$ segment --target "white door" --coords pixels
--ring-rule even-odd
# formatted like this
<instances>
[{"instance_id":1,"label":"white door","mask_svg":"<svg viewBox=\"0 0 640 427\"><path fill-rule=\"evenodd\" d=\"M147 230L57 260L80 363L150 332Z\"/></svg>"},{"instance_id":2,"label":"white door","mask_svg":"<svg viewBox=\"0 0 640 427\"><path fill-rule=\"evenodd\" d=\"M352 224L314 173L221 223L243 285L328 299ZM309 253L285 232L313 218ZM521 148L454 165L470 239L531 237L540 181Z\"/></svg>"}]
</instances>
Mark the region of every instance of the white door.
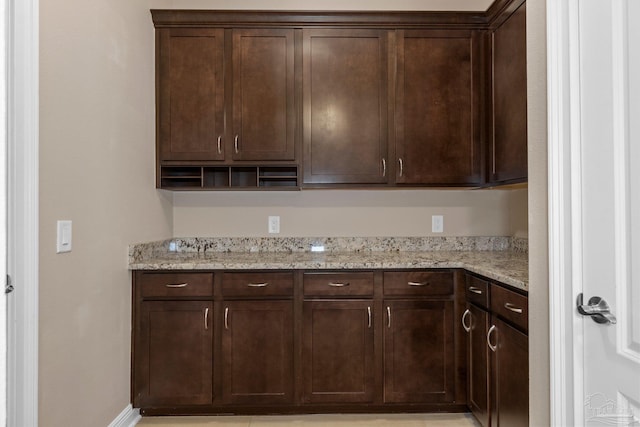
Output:
<instances>
[{"instance_id":1,"label":"white door","mask_svg":"<svg viewBox=\"0 0 640 427\"><path fill-rule=\"evenodd\" d=\"M551 416L553 425L618 426L640 426L640 25L640 0L562 0L558 4L548 3L549 37L550 210L551 379Z\"/></svg>"}]
</instances>

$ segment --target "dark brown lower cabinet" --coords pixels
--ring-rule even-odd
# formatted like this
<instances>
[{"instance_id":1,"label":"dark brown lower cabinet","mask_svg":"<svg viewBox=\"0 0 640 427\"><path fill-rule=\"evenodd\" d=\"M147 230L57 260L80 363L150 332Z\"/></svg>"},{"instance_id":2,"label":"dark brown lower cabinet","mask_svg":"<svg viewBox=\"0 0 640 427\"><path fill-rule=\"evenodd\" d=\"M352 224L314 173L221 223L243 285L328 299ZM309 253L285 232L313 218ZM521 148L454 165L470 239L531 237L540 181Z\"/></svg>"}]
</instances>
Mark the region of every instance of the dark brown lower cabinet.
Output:
<instances>
[{"instance_id":1,"label":"dark brown lower cabinet","mask_svg":"<svg viewBox=\"0 0 640 427\"><path fill-rule=\"evenodd\" d=\"M212 323L213 305L211 301L145 301L140 304L139 322L140 326L135 346L134 363L133 404L137 407L147 407L173 405L202 405L211 404L213 399L212 381L213 375L213 327Z\"/></svg>"},{"instance_id":2,"label":"dark brown lower cabinet","mask_svg":"<svg viewBox=\"0 0 640 427\"><path fill-rule=\"evenodd\" d=\"M293 387L293 301L281 301L259 300L257 301L225 301L222 338L223 380L223 399L226 404L292 404Z\"/></svg>"},{"instance_id":3,"label":"dark brown lower cabinet","mask_svg":"<svg viewBox=\"0 0 640 427\"><path fill-rule=\"evenodd\" d=\"M491 427L525 427L529 426L528 401L529 395L528 390L529 378L528 363L528 336L498 318L492 318L492 324L495 328L490 336L492 344L495 348L491 353L491 370L492 374L491 383Z\"/></svg>"},{"instance_id":4,"label":"dark brown lower cabinet","mask_svg":"<svg viewBox=\"0 0 640 427\"><path fill-rule=\"evenodd\" d=\"M413 403L417 402L434 403L454 403L455 366L454 347L454 302L450 300L386 300L384 304L387 318L384 327L384 403Z\"/></svg>"},{"instance_id":5,"label":"dark brown lower cabinet","mask_svg":"<svg viewBox=\"0 0 640 427\"><path fill-rule=\"evenodd\" d=\"M489 328L489 315L487 311L473 304L468 304L464 320L465 324L468 329L468 368L467 372L468 394L468 404L471 411L483 427L489 427L489 350L486 340L486 335Z\"/></svg>"},{"instance_id":6,"label":"dark brown lower cabinet","mask_svg":"<svg viewBox=\"0 0 640 427\"><path fill-rule=\"evenodd\" d=\"M303 403L363 403L372 402L374 397L374 331L372 321L373 300L311 300L303 302L303 335L302 339L303 391Z\"/></svg>"}]
</instances>

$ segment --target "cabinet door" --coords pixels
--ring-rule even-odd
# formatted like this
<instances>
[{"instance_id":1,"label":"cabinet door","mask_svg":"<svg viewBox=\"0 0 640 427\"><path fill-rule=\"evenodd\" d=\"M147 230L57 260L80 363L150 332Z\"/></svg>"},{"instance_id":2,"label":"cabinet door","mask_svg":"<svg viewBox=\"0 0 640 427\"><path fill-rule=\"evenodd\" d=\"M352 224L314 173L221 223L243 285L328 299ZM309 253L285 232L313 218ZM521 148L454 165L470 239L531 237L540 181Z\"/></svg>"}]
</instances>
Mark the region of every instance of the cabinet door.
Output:
<instances>
[{"instance_id":1,"label":"cabinet door","mask_svg":"<svg viewBox=\"0 0 640 427\"><path fill-rule=\"evenodd\" d=\"M305 301L303 307L303 402L308 403L339 403L372 402L374 394L374 338L372 313L373 305L371 300L357 300L319 301Z\"/></svg>"},{"instance_id":2,"label":"cabinet door","mask_svg":"<svg viewBox=\"0 0 640 427\"><path fill-rule=\"evenodd\" d=\"M292 317L293 305L292 301L265 301L225 301L224 321L222 338L223 360L223 395L225 403L240 404L258 404L291 403L293 393L293 324Z\"/></svg>"},{"instance_id":3,"label":"cabinet door","mask_svg":"<svg viewBox=\"0 0 640 427\"><path fill-rule=\"evenodd\" d=\"M492 354L491 369L492 374L491 423L491 427L525 427L529 426L528 415L528 403L529 399L528 390L528 337L500 319L492 317L495 328L490 337L492 342L497 348Z\"/></svg>"},{"instance_id":4,"label":"cabinet door","mask_svg":"<svg viewBox=\"0 0 640 427\"><path fill-rule=\"evenodd\" d=\"M233 143L233 160L295 160L294 141L295 137L294 54L294 29L235 29L232 36L233 66L232 76L233 82L233 131L229 138Z\"/></svg>"},{"instance_id":5,"label":"cabinet door","mask_svg":"<svg viewBox=\"0 0 640 427\"><path fill-rule=\"evenodd\" d=\"M220 160L224 158L223 146L224 120L224 82L223 69L224 31L220 29L159 29L157 33L157 53L158 69L157 73L158 149L160 161L175 160Z\"/></svg>"},{"instance_id":6,"label":"cabinet door","mask_svg":"<svg viewBox=\"0 0 640 427\"><path fill-rule=\"evenodd\" d=\"M136 333L134 375L134 407L212 404L213 397L212 386L213 348L212 301L148 301L141 303L139 326L140 330Z\"/></svg>"},{"instance_id":7,"label":"cabinet door","mask_svg":"<svg viewBox=\"0 0 640 427\"><path fill-rule=\"evenodd\" d=\"M455 373L454 342L454 326L453 322L454 302L449 300L418 301L400 300L385 300L385 307L387 318L384 327L384 402L389 403L451 403L454 398L454 377Z\"/></svg>"},{"instance_id":8,"label":"cabinet door","mask_svg":"<svg viewBox=\"0 0 640 427\"><path fill-rule=\"evenodd\" d=\"M396 182L402 184L479 184L481 179L481 158L479 104L479 60L478 41L471 31L413 31L399 31L397 58L396 139Z\"/></svg>"},{"instance_id":9,"label":"cabinet door","mask_svg":"<svg viewBox=\"0 0 640 427\"><path fill-rule=\"evenodd\" d=\"M472 304L467 305L468 314L466 319L464 320L470 328L468 332L468 367L467 371L468 393L468 404L472 412L483 427L489 427L489 362L488 355L489 349L487 345L486 336L489 326L489 317L488 312Z\"/></svg>"},{"instance_id":10,"label":"cabinet door","mask_svg":"<svg viewBox=\"0 0 640 427\"><path fill-rule=\"evenodd\" d=\"M313 29L303 31L303 118L304 184L342 184L383 183L387 182L386 174L388 127L387 121L388 61L387 31L358 29L344 30Z\"/></svg>"},{"instance_id":11,"label":"cabinet door","mask_svg":"<svg viewBox=\"0 0 640 427\"><path fill-rule=\"evenodd\" d=\"M490 174L489 178L491 182L514 181L522 181L527 179L527 85L526 58L526 5L522 4L515 12L492 33L493 71L493 134L489 161L490 167Z\"/></svg>"}]
</instances>

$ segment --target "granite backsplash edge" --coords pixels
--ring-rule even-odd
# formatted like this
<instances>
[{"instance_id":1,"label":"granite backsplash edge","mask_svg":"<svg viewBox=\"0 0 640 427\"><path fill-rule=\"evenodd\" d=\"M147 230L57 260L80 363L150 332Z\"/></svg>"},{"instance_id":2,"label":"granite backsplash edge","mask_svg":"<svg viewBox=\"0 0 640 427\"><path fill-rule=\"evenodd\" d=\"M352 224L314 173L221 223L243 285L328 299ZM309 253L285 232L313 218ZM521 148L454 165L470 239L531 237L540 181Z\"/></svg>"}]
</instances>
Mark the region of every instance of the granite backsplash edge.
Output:
<instances>
[{"instance_id":1,"label":"granite backsplash edge","mask_svg":"<svg viewBox=\"0 0 640 427\"><path fill-rule=\"evenodd\" d=\"M325 252L357 252L444 251L510 251L528 253L528 239L519 237L493 236L447 237L425 236L427 237L236 237L176 238L157 241L133 244L129 246L129 264L135 264L154 257L160 257L169 253L196 253L201 254L223 252L310 252L312 247L322 247Z\"/></svg>"}]
</instances>

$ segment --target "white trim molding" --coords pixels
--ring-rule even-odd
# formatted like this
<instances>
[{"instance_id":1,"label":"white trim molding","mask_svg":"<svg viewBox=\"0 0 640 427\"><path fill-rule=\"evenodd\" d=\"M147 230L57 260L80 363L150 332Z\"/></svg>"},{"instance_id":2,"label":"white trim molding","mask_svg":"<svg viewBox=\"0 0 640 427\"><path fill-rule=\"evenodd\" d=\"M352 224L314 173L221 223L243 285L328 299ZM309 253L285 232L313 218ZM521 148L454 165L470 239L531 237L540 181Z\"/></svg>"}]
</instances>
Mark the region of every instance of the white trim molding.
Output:
<instances>
[{"instance_id":1,"label":"white trim molding","mask_svg":"<svg viewBox=\"0 0 640 427\"><path fill-rule=\"evenodd\" d=\"M579 0L558 0L547 3L548 150L549 280L550 328L550 392L551 426L583 425L583 413L577 409L583 407L582 396L582 324L574 315L575 297L582 288L582 249L581 234L582 220L579 214L582 201L580 148L581 134L580 112L579 33Z\"/></svg>"},{"instance_id":2,"label":"white trim molding","mask_svg":"<svg viewBox=\"0 0 640 427\"><path fill-rule=\"evenodd\" d=\"M8 211L8 272L12 276L15 289L8 298L8 398L7 413L9 426L34 427L38 426L38 326L39 312L38 299L39 197L38 176L39 127L39 0L8 0L9 16L7 52L8 60Z\"/></svg>"},{"instance_id":3,"label":"white trim molding","mask_svg":"<svg viewBox=\"0 0 640 427\"><path fill-rule=\"evenodd\" d=\"M139 409L134 409L130 403L109 425L108 427L134 427L138 422L141 418L139 413Z\"/></svg>"}]
</instances>

